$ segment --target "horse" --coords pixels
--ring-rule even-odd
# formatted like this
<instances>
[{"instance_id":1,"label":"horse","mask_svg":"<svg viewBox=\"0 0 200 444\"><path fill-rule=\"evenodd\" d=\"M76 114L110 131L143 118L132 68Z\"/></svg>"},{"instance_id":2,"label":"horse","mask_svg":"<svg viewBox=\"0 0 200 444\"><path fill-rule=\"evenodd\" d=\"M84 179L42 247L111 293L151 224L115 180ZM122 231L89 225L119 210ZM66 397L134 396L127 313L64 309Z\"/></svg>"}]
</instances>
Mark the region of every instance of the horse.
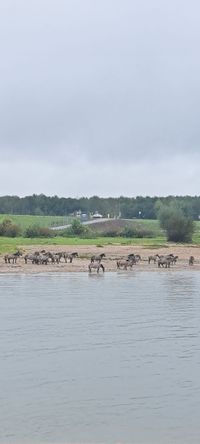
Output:
<instances>
[{"instance_id":1,"label":"horse","mask_svg":"<svg viewBox=\"0 0 200 444\"><path fill-rule=\"evenodd\" d=\"M101 268L104 273L105 269L105 266L104 268L103 264L97 262L95 263L90 263L88 266L89 273L93 272L92 271L92 269L96 269L96 270L98 274Z\"/></svg>"},{"instance_id":2,"label":"horse","mask_svg":"<svg viewBox=\"0 0 200 444\"><path fill-rule=\"evenodd\" d=\"M13 264L17 262L17 258L20 256L22 256L22 253L19 251L16 252L11 254L8 254L4 256L5 263L10 263L11 259Z\"/></svg>"},{"instance_id":3,"label":"horse","mask_svg":"<svg viewBox=\"0 0 200 444\"><path fill-rule=\"evenodd\" d=\"M106 254L102 253L99 255L95 255L97 256L93 255L91 258L91 263L94 263L95 261L99 263L100 263L103 257L105 257L105 255Z\"/></svg>"},{"instance_id":4,"label":"horse","mask_svg":"<svg viewBox=\"0 0 200 444\"><path fill-rule=\"evenodd\" d=\"M135 264L141 260L141 256L138 254L136 254L136 255L132 253L128 255L127 259L133 261L134 265Z\"/></svg>"},{"instance_id":5,"label":"horse","mask_svg":"<svg viewBox=\"0 0 200 444\"><path fill-rule=\"evenodd\" d=\"M72 263L73 259L76 257L78 257L78 253L76 252L72 252L74 253L65 253L63 257L64 257L66 263L67 263L67 259L69 259L69 262Z\"/></svg>"},{"instance_id":6,"label":"horse","mask_svg":"<svg viewBox=\"0 0 200 444\"><path fill-rule=\"evenodd\" d=\"M161 257L157 254L155 255L150 255L148 258L148 262L150 265L151 261L153 261L155 265L155 262L156 264L157 258Z\"/></svg>"},{"instance_id":7,"label":"horse","mask_svg":"<svg viewBox=\"0 0 200 444\"><path fill-rule=\"evenodd\" d=\"M171 260L172 264L172 265L176 264L177 260L178 260L178 256L176 255L177 256L173 256Z\"/></svg>"},{"instance_id":8,"label":"horse","mask_svg":"<svg viewBox=\"0 0 200 444\"><path fill-rule=\"evenodd\" d=\"M34 252L36 253L30 253L25 255L24 258L26 264L29 262L27 261L31 261L33 264L36 263L37 259L38 258L40 254L39 252Z\"/></svg>"},{"instance_id":9,"label":"horse","mask_svg":"<svg viewBox=\"0 0 200 444\"><path fill-rule=\"evenodd\" d=\"M118 260L117 263L117 268L119 269L124 268L122 269L127 270L128 267L132 268L133 265L136 264L135 260L121 259L122 260Z\"/></svg>"},{"instance_id":10,"label":"horse","mask_svg":"<svg viewBox=\"0 0 200 444\"><path fill-rule=\"evenodd\" d=\"M189 264L191 267L194 263L194 256L190 256L189 259Z\"/></svg>"},{"instance_id":11,"label":"horse","mask_svg":"<svg viewBox=\"0 0 200 444\"><path fill-rule=\"evenodd\" d=\"M163 268L165 265L165 268L169 268L171 263L171 259L168 257L162 256L164 257L160 257L158 261L158 267L162 266Z\"/></svg>"},{"instance_id":12,"label":"horse","mask_svg":"<svg viewBox=\"0 0 200 444\"><path fill-rule=\"evenodd\" d=\"M169 254L165 256L161 256L161 258L165 257L168 261L169 260L172 265L176 264L178 257L179 256L174 256L173 254Z\"/></svg>"}]
</instances>

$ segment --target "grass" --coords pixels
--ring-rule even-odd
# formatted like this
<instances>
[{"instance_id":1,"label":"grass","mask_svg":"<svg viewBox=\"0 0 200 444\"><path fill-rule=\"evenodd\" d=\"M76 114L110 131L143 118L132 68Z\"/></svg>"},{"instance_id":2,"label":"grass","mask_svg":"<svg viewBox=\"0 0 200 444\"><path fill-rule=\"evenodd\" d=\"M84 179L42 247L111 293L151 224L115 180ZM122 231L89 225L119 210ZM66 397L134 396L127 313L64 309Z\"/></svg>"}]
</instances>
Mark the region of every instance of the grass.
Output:
<instances>
[{"instance_id":1,"label":"grass","mask_svg":"<svg viewBox=\"0 0 200 444\"><path fill-rule=\"evenodd\" d=\"M154 248L155 247L160 247L166 244L165 238L138 239L115 237L117 238L109 237L99 237L91 239L82 239L77 237L71 238L56 237L54 238L33 238L33 239L21 237L12 238L4 237L0 237L0 253L4 254L13 251L20 249L22 250L28 246L41 245L50 246L69 245L73 246L80 245L95 245L100 248L106 245L141 245Z\"/></svg>"},{"instance_id":2,"label":"grass","mask_svg":"<svg viewBox=\"0 0 200 444\"><path fill-rule=\"evenodd\" d=\"M51 227L65 225L70 224L73 219L72 217L68 216L48 216L26 215L18 215L0 214L0 224L4 221L2 220L9 219L13 221L13 222L21 227L23 231L27 229L29 226L36 225L42 227Z\"/></svg>"},{"instance_id":3,"label":"grass","mask_svg":"<svg viewBox=\"0 0 200 444\"><path fill-rule=\"evenodd\" d=\"M77 245L95 245L100 248L106 245L136 245L154 249L161 247L167 246L166 236L163 233L159 226L158 221L152 220L134 220L133 222L139 223L143 227L153 231L154 235L152 238L133 238L111 237L96 236L93 238L89 238L71 237L69 238L57 236L53 238L33 238L33 239L21 237L12 238L0 237L0 253L3 254L9 252L15 251L18 249L23 249L29 246L39 245L44 246L61 246L70 245L75 247ZM44 227L48 226L59 225L65 223L69 223L71 219L58 216L18 216L0 215L0 222L7 217L11 218L13 222L21 224L24 228L34 224L36 224ZM200 245L200 220L195 223L195 230L192 245Z\"/></svg>"}]
</instances>

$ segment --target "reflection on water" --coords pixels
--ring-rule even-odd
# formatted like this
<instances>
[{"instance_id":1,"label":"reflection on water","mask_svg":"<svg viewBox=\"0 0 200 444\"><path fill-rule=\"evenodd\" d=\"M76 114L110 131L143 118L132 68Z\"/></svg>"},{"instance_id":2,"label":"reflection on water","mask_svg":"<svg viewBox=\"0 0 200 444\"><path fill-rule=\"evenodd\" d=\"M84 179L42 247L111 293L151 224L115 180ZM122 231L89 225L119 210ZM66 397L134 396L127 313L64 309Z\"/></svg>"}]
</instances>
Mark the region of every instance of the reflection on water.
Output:
<instances>
[{"instance_id":1,"label":"reflection on water","mask_svg":"<svg viewBox=\"0 0 200 444\"><path fill-rule=\"evenodd\" d=\"M165 270L160 272L107 273L103 276L81 274L49 274L30 276L0 275L0 349L1 367L0 390L0 443L53 443L76 442L87 443L181 444L190 442L196 444L200 442L199 410L200 404L200 380L199 376L200 354L200 273L192 271L171 273Z\"/></svg>"}]
</instances>

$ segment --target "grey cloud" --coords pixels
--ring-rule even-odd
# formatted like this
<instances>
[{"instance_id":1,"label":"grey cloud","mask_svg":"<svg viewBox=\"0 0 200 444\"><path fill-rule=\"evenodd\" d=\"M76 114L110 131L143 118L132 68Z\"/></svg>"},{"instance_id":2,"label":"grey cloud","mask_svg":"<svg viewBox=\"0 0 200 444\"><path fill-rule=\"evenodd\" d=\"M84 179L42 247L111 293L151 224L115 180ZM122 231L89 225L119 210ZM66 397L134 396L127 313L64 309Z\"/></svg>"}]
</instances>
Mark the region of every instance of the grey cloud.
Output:
<instances>
[{"instance_id":1,"label":"grey cloud","mask_svg":"<svg viewBox=\"0 0 200 444\"><path fill-rule=\"evenodd\" d=\"M124 175L126 167L137 165L142 172L147 162L161 165L163 157L169 169L175 155L185 159L187 155L198 156L200 140L199 117L200 90L199 83L200 69L199 50L200 30L198 20L200 9L198 1L176 0L172 1L148 0L102 0L98 2L91 0L26 1L2 0L0 8L0 44L2 68L0 90L1 97L0 110L0 144L1 160L13 164L17 161L45 165L49 168L62 168L65 163L75 173L76 164L85 163L93 168L109 166L111 177L121 164ZM130 189L127 182L127 194Z\"/></svg>"}]
</instances>

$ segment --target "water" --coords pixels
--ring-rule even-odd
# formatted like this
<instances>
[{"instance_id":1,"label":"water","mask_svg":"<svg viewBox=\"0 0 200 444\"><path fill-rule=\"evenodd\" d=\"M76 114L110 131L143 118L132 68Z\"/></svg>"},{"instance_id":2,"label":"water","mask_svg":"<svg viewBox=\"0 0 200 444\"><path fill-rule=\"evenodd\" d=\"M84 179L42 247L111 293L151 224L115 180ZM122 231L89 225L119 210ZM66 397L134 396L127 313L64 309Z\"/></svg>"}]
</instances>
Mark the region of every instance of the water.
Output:
<instances>
[{"instance_id":1,"label":"water","mask_svg":"<svg viewBox=\"0 0 200 444\"><path fill-rule=\"evenodd\" d=\"M174 272L163 270L154 272L107 273L103 276L89 276L84 273L29 275L0 275L0 443L8 444L19 443L110 443L159 444L200 443L199 413L200 403L200 273L194 271Z\"/></svg>"}]
</instances>

